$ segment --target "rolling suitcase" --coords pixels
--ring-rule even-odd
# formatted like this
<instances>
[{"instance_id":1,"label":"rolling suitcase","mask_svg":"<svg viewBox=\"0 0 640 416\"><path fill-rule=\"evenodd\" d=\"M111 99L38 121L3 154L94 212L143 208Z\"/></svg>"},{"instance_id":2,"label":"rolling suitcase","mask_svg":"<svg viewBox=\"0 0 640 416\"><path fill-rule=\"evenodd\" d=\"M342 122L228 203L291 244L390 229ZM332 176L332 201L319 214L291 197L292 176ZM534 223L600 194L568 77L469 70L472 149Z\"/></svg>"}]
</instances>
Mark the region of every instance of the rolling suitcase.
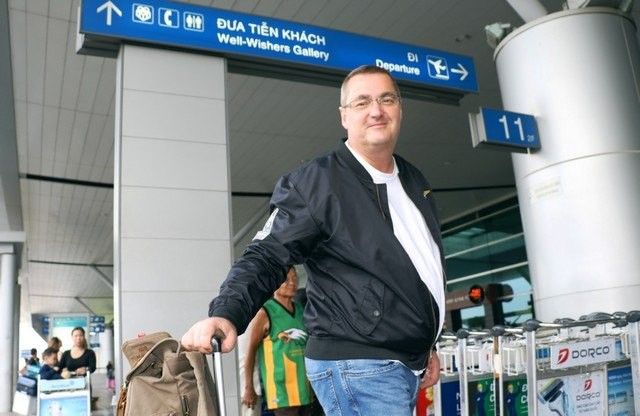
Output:
<instances>
[{"instance_id":1,"label":"rolling suitcase","mask_svg":"<svg viewBox=\"0 0 640 416\"><path fill-rule=\"evenodd\" d=\"M222 374L222 370L221 345L220 340L216 338L212 338L211 343L213 351L213 364L215 380L218 412L218 416L226 416L226 411L224 389L224 383Z\"/></svg>"}]
</instances>

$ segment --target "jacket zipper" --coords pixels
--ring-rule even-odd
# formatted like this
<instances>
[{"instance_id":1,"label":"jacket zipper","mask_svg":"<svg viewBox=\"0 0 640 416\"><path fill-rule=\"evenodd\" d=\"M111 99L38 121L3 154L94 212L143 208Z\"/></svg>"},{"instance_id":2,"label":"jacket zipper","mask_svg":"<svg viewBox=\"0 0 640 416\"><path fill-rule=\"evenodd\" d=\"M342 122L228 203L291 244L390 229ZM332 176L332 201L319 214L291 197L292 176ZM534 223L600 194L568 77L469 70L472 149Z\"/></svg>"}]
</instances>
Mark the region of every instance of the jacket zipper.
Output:
<instances>
[{"instance_id":1,"label":"jacket zipper","mask_svg":"<svg viewBox=\"0 0 640 416\"><path fill-rule=\"evenodd\" d=\"M382 207L382 205L379 190L379 185L377 184L375 184L377 199L380 211L384 220L386 221L386 216Z\"/></svg>"},{"instance_id":2,"label":"jacket zipper","mask_svg":"<svg viewBox=\"0 0 640 416\"><path fill-rule=\"evenodd\" d=\"M431 354L437 342L437 337L439 326L439 318L438 316L438 320L434 319L433 332L432 342L431 347L429 350L429 354ZM436 316L434 303L436 303L433 294L432 295L431 293L430 300L432 315L435 318L435 315ZM439 315L439 311L438 310L438 315Z\"/></svg>"},{"instance_id":3,"label":"jacket zipper","mask_svg":"<svg viewBox=\"0 0 640 416\"><path fill-rule=\"evenodd\" d=\"M439 321L434 321L433 329L433 333L431 346L429 349L429 355L434 348L437 342L437 337L439 325ZM386 222L386 216L383 209L379 191L379 184L374 184L376 189L377 199L379 208L383 218ZM430 303L432 314L435 318L435 310L434 305L435 297L432 302L430 299ZM433 293L430 297L433 298ZM414 201L414 206L415 204L417 208L417 203L416 205ZM426 218L425 221L426 224Z\"/></svg>"},{"instance_id":4,"label":"jacket zipper","mask_svg":"<svg viewBox=\"0 0 640 416\"><path fill-rule=\"evenodd\" d=\"M439 321L434 321L433 330L432 342L429 351L430 355L437 343L437 337L439 325ZM386 216L382 206L379 189L379 184L374 184L376 189L376 193L378 205L380 211L384 220L386 221ZM434 297L434 301L430 301L431 305L432 316L436 317L435 316L435 310L434 305L435 299ZM405 187L401 177L401 182L404 189ZM445 280L445 288L446 286L446 277ZM416 203L412 201L416 206L417 207ZM433 293L431 297L433 298ZM426 224L426 217L425 222ZM428 229L428 223L427 226Z\"/></svg>"}]
</instances>

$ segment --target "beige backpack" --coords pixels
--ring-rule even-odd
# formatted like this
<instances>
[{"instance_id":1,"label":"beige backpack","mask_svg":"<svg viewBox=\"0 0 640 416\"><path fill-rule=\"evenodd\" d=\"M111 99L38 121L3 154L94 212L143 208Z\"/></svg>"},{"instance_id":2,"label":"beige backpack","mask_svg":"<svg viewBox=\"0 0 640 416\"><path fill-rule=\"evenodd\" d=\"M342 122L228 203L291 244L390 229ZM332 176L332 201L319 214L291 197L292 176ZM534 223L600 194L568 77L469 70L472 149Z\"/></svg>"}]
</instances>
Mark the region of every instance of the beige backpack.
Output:
<instances>
[{"instance_id":1,"label":"beige backpack","mask_svg":"<svg viewBox=\"0 0 640 416\"><path fill-rule=\"evenodd\" d=\"M120 393L117 410L117 416L213 416L217 414L218 405L215 392L215 384L204 355L197 352L180 352L180 343L165 332L160 332L128 341L123 344L122 350L132 366L131 370L127 375Z\"/></svg>"}]
</instances>

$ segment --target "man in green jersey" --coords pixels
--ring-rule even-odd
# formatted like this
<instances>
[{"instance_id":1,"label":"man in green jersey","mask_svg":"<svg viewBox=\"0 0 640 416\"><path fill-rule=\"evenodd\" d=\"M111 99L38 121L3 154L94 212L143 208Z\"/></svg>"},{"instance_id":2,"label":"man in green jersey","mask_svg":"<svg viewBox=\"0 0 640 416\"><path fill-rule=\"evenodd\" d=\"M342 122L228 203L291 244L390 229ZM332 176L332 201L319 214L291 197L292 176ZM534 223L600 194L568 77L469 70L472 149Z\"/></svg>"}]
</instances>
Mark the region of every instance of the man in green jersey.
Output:
<instances>
[{"instance_id":1,"label":"man in green jersey","mask_svg":"<svg viewBox=\"0 0 640 416\"><path fill-rule=\"evenodd\" d=\"M311 388L305 373L304 352L308 336L303 321L303 307L293 300L297 290L297 275L294 267L289 267L287 278L258 312L250 324L248 331L249 338L244 370L245 386L241 403L251 408L256 405L256 396L252 378L256 355L258 359L263 387L263 395L267 408L277 416L305 416L310 414L310 404L312 400Z\"/></svg>"}]
</instances>

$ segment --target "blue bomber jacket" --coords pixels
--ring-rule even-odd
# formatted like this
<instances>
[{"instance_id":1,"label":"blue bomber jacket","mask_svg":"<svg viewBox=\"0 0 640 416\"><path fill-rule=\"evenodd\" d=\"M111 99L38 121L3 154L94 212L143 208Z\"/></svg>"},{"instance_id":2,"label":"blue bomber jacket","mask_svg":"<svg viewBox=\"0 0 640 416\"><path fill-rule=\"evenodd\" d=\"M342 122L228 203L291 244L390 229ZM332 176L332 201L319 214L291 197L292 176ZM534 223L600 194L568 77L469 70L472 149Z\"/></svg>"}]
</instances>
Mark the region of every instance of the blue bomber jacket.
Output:
<instances>
[{"instance_id":1,"label":"blue bomber jacket","mask_svg":"<svg viewBox=\"0 0 640 416\"><path fill-rule=\"evenodd\" d=\"M370 175L342 142L338 149L309 162L281 178L276 185L271 201L272 214L265 225L231 269L217 297L210 304L209 315L227 318L235 325L239 333L243 332L254 315L285 279L287 265L304 263L309 277L306 288L308 301L304 313L305 324L310 335L305 355L310 358L330 360L368 358L400 360L414 370L423 369L438 336L439 313L437 304L395 235L387 201L386 184L374 184ZM400 180L406 193L421 213L440 251L441 260L444 264L442 245L434 200L428 182L418 170L399 156L394 155L399 171Z\"/></svg>"}]
</instances>

